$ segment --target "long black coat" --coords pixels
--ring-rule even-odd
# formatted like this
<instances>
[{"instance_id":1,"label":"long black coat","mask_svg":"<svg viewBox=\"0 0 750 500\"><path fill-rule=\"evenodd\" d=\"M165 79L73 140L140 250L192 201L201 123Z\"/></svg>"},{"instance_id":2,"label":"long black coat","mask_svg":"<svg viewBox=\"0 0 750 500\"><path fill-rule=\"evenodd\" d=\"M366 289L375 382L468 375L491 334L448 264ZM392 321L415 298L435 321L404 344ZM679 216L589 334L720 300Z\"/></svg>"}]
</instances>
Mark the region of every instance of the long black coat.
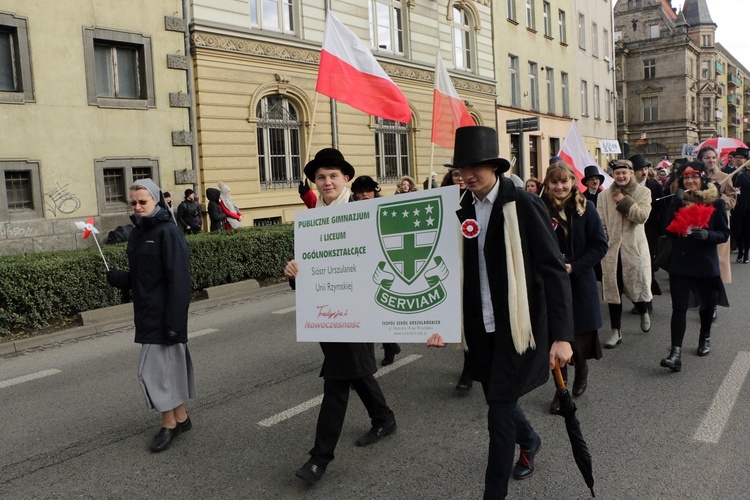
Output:
<instances>
[{"instance_id":1,"label":"long black coat","mask_svg":"<svg viewBox=\"0 0 750 500\"><path fill-rule=\"evenodd\" d=\"M574 331L576 335L588 333L599 329L602 325L598 287L595 272L595 268L607 253L608 245L599 215L592 201L586 201L584 212L581 216L574 210L566 210L566 215L571 227L563 250L571 265L573 273L569 275L572 292ZM558 241L563 230L560 224L555 231L558 235Z\"/></svg>"},{"instance_id":2,"label":"long black coat","mask_svg":"<svg viewBox=\"0 0 750 500\"><path fill-rule=\"evenodd\" d=\"M208 188L206 191L206 196L209 201L208 208L208 212L210 223L210 232L219 231L225 229L226 215L221 208L219 203L220 199L220 191L215 188Z\"/></svg>"},{"instance_id":3,"label":"long black coat","mask_svg":"<svg viewBox=\"0 0 750 500\"><path fill-rule=\"evenodd\" d=\"M183 231L172 221L172 216L165 208L153 217L138 219L131 217L135 226L128 240L127 253L129 264L129 271L113 271L113 284L120 289L132 289L135 329L135 342L145 344L167 344L166 334L171 331L177 333L176 343L187 343L187 333L188 311L192 287L190 273L189 251Z\"/></svg>"},{"instance_id":4,"label":"long black coat","mask_svg":"<svg viewBox=\"0 0 750 500\"><path fill-rule=\"evenodd\" d=\"M570 284L546 208L539 197L517 189L509 178L499 176L499 195L494 204L488 224L484 249L496 327L494 335L488 335L484 329L479 285L478 250L478 238L464 238L464 294L463 298L464 330L471 360L472 376L484 385L488 401L513 401L547 381L549 374L549 347L554 340L573 341L572 301ZM507 271L504 227L503 204L516 201L532 328L536 346L520 355L515 350L510 331L507 291ZM476 219L472 194L466 194L457 213L459 220Z\"/></svg>"},{"instance_id":5,"label":"long black coat","mask_svg":"<svg viewBox=\"0 0 750 500\"><path fill-rule=\"evenodd\" d=\"M665 220L668 206L667 201L657 199L664 196L664 189L660 182L653 179L646 179L645 186L651 191L652 208L648 218L644 225L644 228L650 252L653 260L656 256L658 248L658 238L664 234Z\"/></svg>"}]
</instances>

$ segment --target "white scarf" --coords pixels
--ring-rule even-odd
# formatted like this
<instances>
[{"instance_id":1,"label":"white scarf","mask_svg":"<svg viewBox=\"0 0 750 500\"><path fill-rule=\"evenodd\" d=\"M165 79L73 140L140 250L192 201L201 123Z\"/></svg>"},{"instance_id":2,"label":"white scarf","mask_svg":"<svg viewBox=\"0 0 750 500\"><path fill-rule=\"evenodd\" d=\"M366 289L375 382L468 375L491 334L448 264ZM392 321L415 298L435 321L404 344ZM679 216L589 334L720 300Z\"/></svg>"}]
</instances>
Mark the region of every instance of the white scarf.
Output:
<instances>
[{"instance_id":1,"label":"white scarf","mask_svg":"<svg viewBox=\"0 0 750 500\"><path fill-rule=\"evenodd\" d=\"M318 197L316 204L316 208L321 207L327 206L338 205L348 203L351 196L351 192L347 186L344 186L341 192L337 198L327 205L324 201L322 194Z\"/></svg>"},{"instance_id":2,"label":"white scarf","mask_svg":"<svg viewBox=\"0 0 750 500\"><path fill-rule=\"evenodd\" d=\"M515 202L508 202L503 205L504 225L504 238L506 250L507 275L508 279L508 296L509 318L513 343L518 354L523 354L528 348L535 349L536 347L531 325L523 253L520 236L520 231Z\"/></svg>"}]
</instances>

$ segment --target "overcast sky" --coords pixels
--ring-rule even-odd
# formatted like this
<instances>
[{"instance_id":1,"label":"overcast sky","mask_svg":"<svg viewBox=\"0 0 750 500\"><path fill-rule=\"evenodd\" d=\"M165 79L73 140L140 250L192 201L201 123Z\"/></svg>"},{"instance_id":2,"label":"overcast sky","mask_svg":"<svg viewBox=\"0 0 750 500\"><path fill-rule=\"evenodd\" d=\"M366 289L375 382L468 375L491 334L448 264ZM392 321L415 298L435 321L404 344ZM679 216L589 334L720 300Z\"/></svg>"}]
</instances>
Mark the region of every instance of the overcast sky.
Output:
<instances>
[{"instance_id":1,"label":"overcast sky","mask_svg":"<svg viewBox=\"0 0 750 500\"><path fill-rule=\"evenodd\" d=\"M750 16L750 2L746 0L706 0L711 17L717 25L716 42L721 43L750 73L750 37L747 33L747 27ZM685 0L672 0L672 6L680 10Z\"/></svg>"}]
</instances>

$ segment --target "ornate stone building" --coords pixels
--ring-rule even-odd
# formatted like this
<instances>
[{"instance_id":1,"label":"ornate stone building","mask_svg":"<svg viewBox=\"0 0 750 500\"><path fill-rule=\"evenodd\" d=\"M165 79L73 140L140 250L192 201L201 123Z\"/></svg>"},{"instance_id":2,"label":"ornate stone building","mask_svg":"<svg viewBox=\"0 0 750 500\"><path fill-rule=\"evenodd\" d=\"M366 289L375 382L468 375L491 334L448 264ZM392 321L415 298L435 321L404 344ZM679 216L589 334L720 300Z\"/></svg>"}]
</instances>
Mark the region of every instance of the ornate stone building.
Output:
<instances>
[{"instance_id":1,"label":"ornate stone building","mask_svg":"<svg viewBox=\"0 0 750 500\"><path fill-rule=\"evenodd\" d=\"M307 158L324 147L337 146L356 169L357 175L370 175L381 183L383 194L393 194L397 180L405 174L416 178L419 186L431 171L444 172L442 164L450 161L452 152L435 146L434 166L430 166L433 82L436 56L439 52L456 88L477 123L495 126L495 87L490 0L371 0L334 2L331 8L341 22L367 43L381 65L407 97L414 113L410 124L378 119L316 93L315 88L325 20L324 2L276 0L193 0L190 27L194 75L201 190L223 181L231 186L233 201L246 213L245 224L268 224L292 221L294 212L302 207L297 190Z\"/></svg>"},{"instance_id":2,"label":"ornate stone building","mask_svg":"<svg viewBox=\"0 0 750 500\"><path fill-rule=\"evenodd\" d=\"M629 146L629 154L640 153L657 163L663 156L679 157L685 144L696 145L706 139L718 136L743 138L747 130L746 121L750 110L742 105L750 92L747 85L748 71L715 40L716 25L711 18L706 0L686 0L681 12L677 13L668 0L619 0L614 9L617 85L618 139Z\"/></svg>"}]
</instances>

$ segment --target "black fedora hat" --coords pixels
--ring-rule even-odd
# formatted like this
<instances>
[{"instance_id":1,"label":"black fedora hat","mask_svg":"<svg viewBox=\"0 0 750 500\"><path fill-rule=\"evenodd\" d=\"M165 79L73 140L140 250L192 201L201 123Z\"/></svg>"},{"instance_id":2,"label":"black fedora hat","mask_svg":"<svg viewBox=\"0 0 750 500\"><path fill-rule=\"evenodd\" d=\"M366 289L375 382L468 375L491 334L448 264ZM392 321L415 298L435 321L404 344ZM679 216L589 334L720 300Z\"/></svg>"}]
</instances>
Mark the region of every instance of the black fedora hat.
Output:
<instances>
[{"instance_id":1,"label":"black fedora hat","mask_svg":"<svg viewBox=\"0 0 750 500\"><path fill-rule=\"evenodd\" d=\"M318 168L329 168L340 169L342 173L352 179L355 174L355 170L353 166L347 162L341 152L334 148L324 148L316 153L315 158L305 165L304 170L305 175L310 181L315 182L315 173Z\"/></svg>"},{"instance_id":2,"label":"black fedora hat","mask_svg":"<svg viewBox=\"0 0 750 500\"><path fill-rule=\"evenodd\" d=\"M580 181L585 184L588 179L596 177L600 180L600 184L604 183L605 178L600 172L599 168L595 165L591 165L584 168L584 176Z\"/></svg>"},{"instance_id":3,"label":"black fedora hat","mask_svg":"<svg viewBox=\"0 0 750 500\"><path fill-rule=\"evenodd\" d=\"M635 154L628 159L633 165L633 170L639 170L646 167L651 167L652 163L648 161L640 154Z\"/></svg>"},{"instance_id":4,"label":"black fedora hat","mask_svg":"<svg viewBox=\"0 0 750 500\"><path fill-rule=\"evenodd\" d=\"M484 126L468 126L464 127L459 127L456 131L453 164L453 168L461 168L469 165L490 164L498 167L497 173L500 174L509 170L510 166L508 160L499 157L499 152L497 131L493 128Z\"/></svg>"},{"instance_id":5,"label":"black fedora hat","mask_svg":"<svg viewBox=\"0 0 750 500\"><path fill-rule=\"evenodd\" d=\"M750 149L746 148L737 148L734 152L734 156L741 156L747 159L750 155Z\"/></svg>"},{"instance_id":6,"label":"black fedora hat","mask_svg":"<svg viewBox=\"0 0 750 500\"><path fill-rule=\"evenodd\" d=\"M351 186L351 191L355 193L371 191L376 192L380 192L380 188L378 183L370 176L363 175L356 178L353 182Z\"/></svg>"}]
</instances>

